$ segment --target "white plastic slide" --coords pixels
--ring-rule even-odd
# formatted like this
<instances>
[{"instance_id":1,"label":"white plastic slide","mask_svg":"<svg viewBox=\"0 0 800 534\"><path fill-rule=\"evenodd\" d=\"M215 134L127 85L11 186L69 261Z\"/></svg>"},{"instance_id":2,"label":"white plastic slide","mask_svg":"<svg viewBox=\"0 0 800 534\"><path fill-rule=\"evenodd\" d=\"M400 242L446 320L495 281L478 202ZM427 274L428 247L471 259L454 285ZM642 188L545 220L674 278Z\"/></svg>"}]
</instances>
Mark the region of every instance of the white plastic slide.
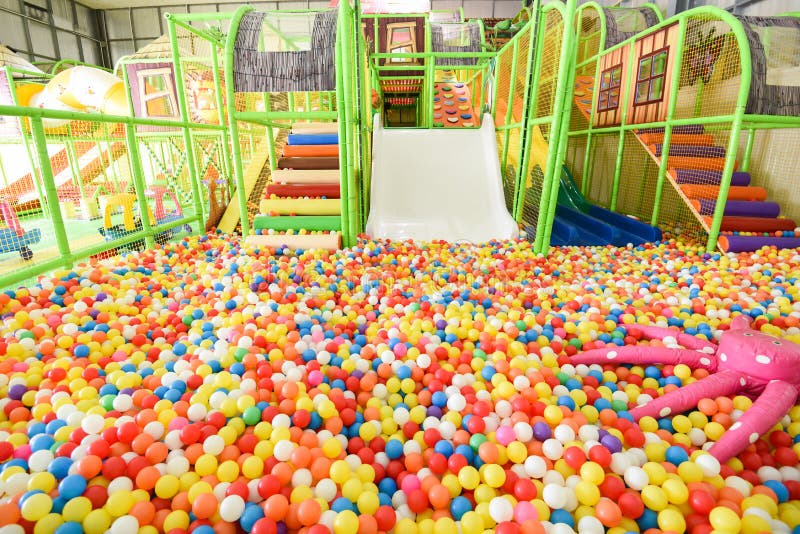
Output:
<instances>
[{"instance_id":1,"label":"white plastic slide","mask_svg":"<svg viewBox=\"0 0 800 534\"><path fill-rule=\"evenodd\" d=\"M375 115L373 135L373 163L370 213L366 227L366 234L378 239L427 241L436 240L479 243L495 239L512 239L518 237L518 225L506 210L493 119L487 114L480 129L441 128L432 130L384 128L380 116Z\"/></svg>"}]
</instances>

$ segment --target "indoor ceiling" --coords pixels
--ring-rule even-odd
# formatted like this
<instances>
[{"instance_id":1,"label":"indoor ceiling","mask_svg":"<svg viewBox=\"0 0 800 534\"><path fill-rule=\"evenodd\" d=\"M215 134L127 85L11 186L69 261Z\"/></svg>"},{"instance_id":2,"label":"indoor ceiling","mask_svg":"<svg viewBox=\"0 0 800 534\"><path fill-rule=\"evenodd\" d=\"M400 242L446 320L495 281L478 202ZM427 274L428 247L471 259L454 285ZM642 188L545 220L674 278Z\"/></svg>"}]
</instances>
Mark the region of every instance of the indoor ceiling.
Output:
<instances>
[{"instance_id":1,"label":"indoor ceiling","mask_svg":"<svg viewBox=\"0 0 800 534\"><path fill-rule=\"evenodd\" d=\"M135 7L167 7L171 5L185 5L189 4L193 5L206 4L241 4L246 2L231 0L189 0L185 1L175 0L158 1L150 0L78 0L81 4L94 9L109 9ZM294 4L305 4L305 1L287 2ZM278 3L286 3L285 0Z\"/></svg>"}]
</instances>

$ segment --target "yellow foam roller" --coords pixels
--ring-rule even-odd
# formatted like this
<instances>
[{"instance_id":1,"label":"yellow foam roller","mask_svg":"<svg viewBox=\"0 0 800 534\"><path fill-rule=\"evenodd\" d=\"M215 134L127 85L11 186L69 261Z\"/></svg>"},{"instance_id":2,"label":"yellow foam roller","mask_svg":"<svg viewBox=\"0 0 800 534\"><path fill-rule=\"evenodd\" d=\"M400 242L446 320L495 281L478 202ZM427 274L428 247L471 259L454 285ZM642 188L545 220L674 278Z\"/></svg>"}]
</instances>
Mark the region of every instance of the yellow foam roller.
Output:
<instances>
[{"instance_id":1,"label":"yellow foam roller","mask_svg":"<svg viewBox=\"0 0 800 534\"><path fill-rule=\"evenodd\" d=\"M288 184L338 184L340 181L340 170L291 170L279 169L272 171L272 178L274 182Z\"/></svg>"},{"instance_id":2,"label":"yellow foam roller","mask_svg":"<svg viewBox=\"0 0 800 534\"><path fill-rule=\"evenodd\" d=\"M341 215L341 199L280 199L265 199L261 201L260 206L261 213L276 213L280 215L287 215L291 214L302 215Z\"/></svg>"},{"instance_id":3,"label":"yellow foam roller","mask_svg":"<svg viewBox=\"0 0 800 534\"><path fill-rule=\"evenodd\" d=\"M285 234L261 235L252 235L247 237L246 244L254 246L276 248L282 246L286 246L292 249L312 249L337 250L340 248L340 235L337 233L327 233L325 234L289 235Z\"/></svg>"}]
</instances>

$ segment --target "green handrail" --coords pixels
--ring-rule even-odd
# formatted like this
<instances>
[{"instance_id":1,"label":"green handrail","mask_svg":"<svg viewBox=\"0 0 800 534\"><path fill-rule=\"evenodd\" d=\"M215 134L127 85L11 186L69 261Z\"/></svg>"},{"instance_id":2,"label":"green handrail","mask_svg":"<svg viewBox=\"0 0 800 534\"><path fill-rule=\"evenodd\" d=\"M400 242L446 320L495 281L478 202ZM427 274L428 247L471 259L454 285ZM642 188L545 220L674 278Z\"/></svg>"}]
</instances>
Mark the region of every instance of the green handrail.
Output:
<instances>
[{"instance_id":1,"label":"green handrail","mask_svg":"<svg viewBox=\"0 0 800 534\"><path fill-rule=\"evenodd\" d=\"M238 117L235 105L234 76L233 72L235 44L239 26L244 15L254 9L250 6L245 5L238 8L231 19L225 50L225 87L227 95L227 107L228 113L230 142L232 147L234 167L234 175L236 183L237 201L239 205L241 225L242 238L246 239L250 233L247 203L247 196L245 192L244 173L239 135Z\"/></svg>"}]
</instances>

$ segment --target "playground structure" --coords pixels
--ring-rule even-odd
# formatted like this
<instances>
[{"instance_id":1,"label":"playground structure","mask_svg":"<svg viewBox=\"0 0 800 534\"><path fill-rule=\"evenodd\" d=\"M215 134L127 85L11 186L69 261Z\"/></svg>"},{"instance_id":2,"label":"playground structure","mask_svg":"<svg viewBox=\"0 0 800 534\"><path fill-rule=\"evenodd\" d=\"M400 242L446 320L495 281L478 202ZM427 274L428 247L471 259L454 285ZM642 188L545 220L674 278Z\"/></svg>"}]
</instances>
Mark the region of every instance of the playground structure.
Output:
<instances>
[{"instance_id":1,"label":"playground structure","mask_svg":"<svg viewBox=\"0 0 800 534\"><path fill-rule=\"evenodd\" d=\"M710 252L718 247L725 252L753 251L763 246L790 248L800 246L795 230L800 211L796 193L793 148L797 143L800 121L798 103L800 72L795 54L800 40L800 21L795 17L739 17L711 8L692 9L665 21L654 6L631 8L603 8L592 2L582 5L576 14L577 40L573 105L568 127L567 165L572 169L581 190L591 201L668 229L683 240L703 243Z\"/></svg>"},{"instance_id":2,"label":"playground structure","mask_svg":"<svg viewBox=\"0 0 800 534\"><path fill-rule=\"evenodd\" d=\"M655 7L603 8L591 2L578 8L571 2L525 7L508 23L465 20L461 11L436 12L423 2L362 2L359 9L333 1L331 10L258 13L246 5L235 12L167 15L169 33L119 62L113 74L72 62L55 65L50 73L33 70L8 52L0 81L3 150L28 155L3 172L2 198L16 211L21 227L42 233L29 261L0 256L0 276L8 284L141 239L152 244L170 228L193 224L200 230L240 231L248 242L270 247L334 249L353 245L362 231L376 238L529 239L542 254L552 245L635 245L669 236L730 252L753 250L763 245L798 246L795 221L800 214L791 189L792 143L797 131L795 46L800 38L796 17L738 18L707 6L664 21ZM166 185L178 208L168 217L146 218L108 242L97 231L105 200L110 195L135 194L139 213L151 212L163 199ZM442 227L412 203L437 188L466 194L497 185L504 202L478 212L456 209ZM408 206L381 200L399 182L412 192ZM424 165L408 173L384 162L392 154L399 162L436 162L436 176ZM422 234L377 231L390 219L427 230ZM513 220L518 229L485 234L477 227L489 221ZM478 149L467 149L469 136L485 129L488 120L495 130ZM443 231L450 224L473 227L457 236ZM423 141L441 127L443 144ZM460 169L483 169L476 183ZM288 68L297 74L290 79L279 74Z\"/></svg>"}]
</instances>

